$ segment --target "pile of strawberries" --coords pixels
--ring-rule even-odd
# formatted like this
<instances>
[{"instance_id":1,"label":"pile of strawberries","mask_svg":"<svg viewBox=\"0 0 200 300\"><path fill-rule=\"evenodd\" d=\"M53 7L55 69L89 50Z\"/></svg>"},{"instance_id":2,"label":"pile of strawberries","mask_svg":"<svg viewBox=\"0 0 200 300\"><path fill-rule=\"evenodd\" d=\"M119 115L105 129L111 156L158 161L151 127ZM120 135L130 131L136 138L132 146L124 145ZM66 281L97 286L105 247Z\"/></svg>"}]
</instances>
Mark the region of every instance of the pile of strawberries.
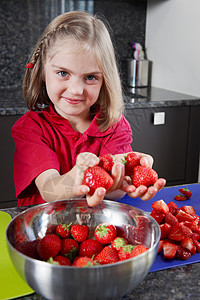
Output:
<instances>
[{"instance_id":1,"label":"pile of strawberries","mask_svg":"<svg viewBox=\"0 0 200 300\"><path fill-rule=\"evenodd\" d=\"M112 168L115 163L114 156L110 154L107 154L99 158L101 160L97 166L90 167L86 170L84 175L83 184L87 185L90 189L89 195L92 195L98 187L103 187L107 190L110 189L113 184L113 179L111 174ZM125 176L131 176L132 182L135 187L139 187L141 185L149 186L154 184L158 180L158 175L155 170L141 166L140 163L140 159L135 152L131 152L124 156L122 160L125 166Z\"/></svg>"},{"instance_id":2,"label":"pile of strawberries","mask_svg":"<svg viewBox=\"0 0 200 300\"><path fill-rule=\"evenodd\" d=\"M194 207L189 205L184 205L179 209L177 205L172 201L167 204L162 200L157 200L152 205L152 210L151 215L157 222L160 226L161 232L161 236L159 244L158 252L163 252L164 259L173 259L186 260L196 253L200 253L200 216L196 215Z\"/></svg>"},{"instance_id":3,"label":"pile of strawberries","mask_svg":"<svg viewBox=\"0 0 200 300\"><path fill-rule=\"evenodd\" d=\"M89 238L90 234L88 225L73 224L75 225L69 224L63 224L53 225L48 228L44 237L33 241L27 241L21 242L16 245L16 249L30 257L45 261L54 264L80 267L109 264L135 257L136 256L144 252L149 249L141 244L135 245L130 244L127 239L118 235L118 230L114 225L106 223L100 224L94 229L94 238Z\"/></svg>"}]
</instances>

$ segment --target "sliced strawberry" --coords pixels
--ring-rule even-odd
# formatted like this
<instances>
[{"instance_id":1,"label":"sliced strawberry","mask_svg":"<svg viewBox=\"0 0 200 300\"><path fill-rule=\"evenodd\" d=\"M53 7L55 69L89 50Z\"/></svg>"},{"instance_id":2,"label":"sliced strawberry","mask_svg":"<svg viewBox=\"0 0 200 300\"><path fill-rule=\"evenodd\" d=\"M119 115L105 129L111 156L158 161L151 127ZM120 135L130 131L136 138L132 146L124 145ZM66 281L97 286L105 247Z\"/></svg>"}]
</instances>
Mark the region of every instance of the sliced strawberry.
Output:
<instances>
[{"instance_id":1,"label":"sliced strawberry","mask_svg":"<svg viewBox=\"0 0 200 300\"><path fill-rule=\"evenodd\" d=\"M171 230L171 226L172 225L165 223L160 225L161 235L161 239L165 239L169 234Z\"/></svg>"},{"instance_id":2,"label":"sliced strawberry","mask_svg":"<svg viewBox=\"0 0 200 300\"><path fill-rule=\"evenodd\" d=\"M171 212L167 212L165 216L165 222L169 224L173 227L174 225L178 224L178 220Z\"/></svg>"},{"instance_id":3,"label":"sliced strawberry","mask_svg":"<svg viewBox=\"0 0 200 300\"><path fill-rule=\"evenodd\" d=\"M163 212L153 209L150 215L156 220L158 224L162 224L161 223L163 220L165 216L165 214Z\"/></svg>"},{"instance_id":4,"label":"sliced strawberry","mask_svg":"<svg viewBox=\"0 0 200 300\"><path fill-rule=\"evenodd\" d=\"M184 238L180 245L181 246L190 251L193 256L195 254L195 250L196 250L194 246L193 240L191 238L187 237L185 238Z\"/></svg>"},{"instance_id":5,"label":"sliced strawberry","mask_svg":"<svg viewBox=\"0 0 200 300\"><path fill-rule=\"evenodd\" d=\"M175 241L182 241L185 237L180 227L180 224L175 225L172 229L171 227L171 230L168 235L168 239L169 238Z\"/></svg>"},{"instance_id":6,"label":"sliced strawberry","mask_svg":"<svg viewBox=\"0 0 200 300\"><path fill-rule=\"evenodd\" d=\"M179 209L193 216L195 215L195 210L193 206L185 205Z\"/></svg>"},{"instance_id":7,"label":"sliced strawberry","mask_svg":"<svg viewBox=\"0 0 200 300\"><path fill-rule=\"evenodd\" d=\"M163 252L164 258L169 259L173 259L175 257L177 250L178 247L176 247L178 246L172 243L167 241L164 241L163 246Z\"/></svg>"},{"instance_id":8,"label":"sliced strawberry","mask_svg":"<svg viewBox=\"0 0 200 300\"><path fill-rule=\"evenodd\" d=\"M182 232L185 237L191 237L193 233L193 231L188 227L181 223L179 223L179 226Z\"/></svg>"},{"instance_id":9,"label":"sliced strawberry","mask_svg":"<svg viewBox=\"0 0 200 300\"><path fill-rule=\"evenodd\" d=\"M179 191L179 192L188 198L190 198L192 196L192 192L188 189L188 187L184 188L180 188Z\"/></svg>"},{"instance_id":10,"label":"sliced strawberry","mask_svg":"<svg viewBox=\"0 0 200 300\"><path fill-rule=\"evenodd\" d=\"M161 252L163 248L164 240L160 240L158 246L158 253L160 253Z\"/></svg>"},{"instance_id":11,"label":"sliced strawberry","mask_svg":"<svg viewBox=\"0 0 200 300\"><path fill-rule=\"evenodd\" d=\"M158 200L156 201L152 204L152 208L156 210L166 214L169 210L169 208L165 202L161 199L162 200Z\"/></svg>"},{"instance_id":12,"label":"sliced strawberry","mask_svg":"<svg viewBox=\"0 0 200 300\"><path fill-rule=\"evenodd\" d=\"M190 223L190 221L186 221L184 224L194 232L200 235L200 228L196 223L195 221L191 221Z\"/></svg>"},{"instance_id":13,"label":"sliced strawberry","mask_svg":"<svg viewBox=\"0 0 200 300\"><path fill-rule=\"evenodd\" d=\"M187 213L182 210L179 210L178 214L176 215L176 219L177 218L179 222L186 221L192 221L194 220L194 216L191 216L191 215Z\"/></svg>"},{"instance_id":14,"label":"sliced strawberry","mask_svg":"<svg viewBox=\"0 0 200 300\"><path fill-rule=\"evenodd\" d=\"M178 214L179 209L177 205L173 202L172 201L168 203L167 206L169 207L169 211L174 215L176 216L177 212Z\"/></svg>"},{"instance_id":15,"label":"sliced strawberry","mask_svg":"<svg viewBox=\"0 0 200 300\"><path fill-rule=\"evenodd\" d=\"M182 195L176 195L174 198L174 200L179 201L184 201L188 199L186 196Z\"/></svg>"},{"instance_id":16,"label":"sliced strawberry","mask_svg":"<svg viewBox=\"0 0 200 300\"><path fill-rule=\"evenodd\" d=\"M193 240L194 245L196 248L196 252L199 253L200 253L200 242L194 239Z\"/></svg>"},{"instance_id":17,"label":"sliced strawberry","mask_svg":"<svg viewBox=\"0 0 200 300\"><path fill-rule=\"evenodd\" d=\"M179 245L176 253L176 259L183 260L188 260L191 256L191 255L190 251L189 251L183 247Z\"/></svg>"},{"instance_id":18,"label":"sliced strawberry","mask_svg":"<svg viewBox=\"0 0 200 300\"><path fill-rule=\"evenodd\" d=\"M193 231L192 237L191 235L192 240L197 240L197 242L200 238L200 235L198 233L194 232Z\"/></svg>"}]
</instances>

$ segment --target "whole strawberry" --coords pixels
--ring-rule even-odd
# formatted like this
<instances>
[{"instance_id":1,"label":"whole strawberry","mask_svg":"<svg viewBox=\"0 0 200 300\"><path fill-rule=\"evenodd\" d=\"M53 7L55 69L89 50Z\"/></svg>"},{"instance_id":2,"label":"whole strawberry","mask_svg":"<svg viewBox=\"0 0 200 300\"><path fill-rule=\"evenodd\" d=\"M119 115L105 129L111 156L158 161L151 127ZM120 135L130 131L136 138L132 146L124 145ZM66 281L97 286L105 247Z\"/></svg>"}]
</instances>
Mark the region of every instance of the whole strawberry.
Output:
<instances>
[{"instance_id":1,"label":"whole strawberry","mask_svg":"<svg viewBox=\"0 0 200 300\"><path fill-rule=\"evenodd\" d=\"M188 198L190 198L192 196L192 192L188 189L188 187L184 188L180 188L179 191L179 192Z\"/></svg>"},{"instance_id":2,"label":"whole strawberry","mask_svg":"<svg viewBox=\"0 0 200 300\"><path fill-rule=\"evenodd\" d=\"M119 261L118 252L118 251L114 249L109 247L110 246L105 246L101 252L95 257L95 260L100 264L107 264L114 263Z\"/></svg>"},{"instance_id":3,"label":"whole strawberry","mask_svg":"<svg viewBox=\"0 0 200 300\"><path fill-rule=\"evenodd\" d=\"M111 247L116 250L118 251L120 248L128 244L128 241L124 238L120 237L116 237L111 243Z\"/></svg>"},{"instance_id":4,"label":"whole strawberry","mask_svg":"<svg viewBox=\"0 0 200 300\"><path fill-rule=\"evenodd\" d=\"M134 246L130 244L126 245L120 248L118 252L119 259L121 260L125 260L131 258L131 253L134 248Z\"/></svg>"},{"instance_id":5,"label":"whole strawberry","mask_svg":"<svg viewBox=\"0 0 200 300\"><path fill-rule=\"evenodd\" d=\"M104 224L100 224L95 228L94 235L97 241L101 243L102 244L108 244L112 242L116 236L117 232L116 227L114 225L106 223L102 223Z\"/></svg>"},{"instance_id":6,"label":"whole strawberry","mask_svg":"<svg viewBox=\"0 0 200 300\"><path fill-rule=\"evenodd\" d=\"M127 154L122 161L124 163L125 167L125 175L130 176L133 174L133 168L140 165L140 159L137 155L136 153L132 152L131 152Z\"/></svg>"},{"instance_id":7,"label":"whole strawberry","mask_svg":"<svg viewBox=\"0 0 200 300\"><path fill-rule=\"evenodd\" d=\"M94 255L94 257L103 249L103 245L96 240L92 239L87 239L81 243L80 246L79 252L79 256L84 256L92 258Z\"/></svg>"},{"instance_id":8,"label":"whole strawberry","mask_svg":"<svg viewBox=\"0 0 200 300\"><path fill-rule=\"evenodd\" d=\"M45 236L38 242L37 249L37 251L39 255L42 259L46 261L51 257L55 258L54 257L60 252L61 248L61 239L55 234L49 234Z\"/></svg>"},{"instance_id":9,"label":"whole strawberry","mask_svg":"<svg viewBox=\"0 0 200 300\"><path fill-rule=\"evenodd\" d=\"M137 245L135 246L134 247L132 251L131 252L131 256L130 254L131 258L132 258L137 256L147 251L148 249L148 248L142 245Z\"/></svg>"},{"instance_id":10,"label":"whole strawberry","mask_svg":"<svg viewBox=\"0 0 200 300\"><path fill-rule=\"evenodd\" d=\"M147 187L153 185L157 181L158 177L158 175L154 169L153 171L153 169L141 166L137 166L133 168L133 172L132 179L133 185L136 187L140 187L138 186L143 185Z\"/></svg>"},{"instance_id":11,"label":"whole strawberry","mask_svg":"<svg viewBox=\"0 0 200 300\"><path fill-rule=\"evenodd\" d=\"M99 157L100 161L98 165L108 172L110 174L111 174L112 168L114 164L114 156L110 154L106 154L101 157Z\"/></svg>"},{"instance_id":12,"label":"whole strawberry","mask_svg":"<svg viewBox=\"0 0 200 300\"><path fill-rule=\"evenodd\" d=\"M90 167L85 171L83 180L82 184L85 185L87 185L90 189L89 195L93 195L95 191L98 187L102 187L106 189L107 191L113 184L113 180L111 176L102 168L98 166L92 166L94 167Z\"/></svg>"},{"instance_id":13,"label":"whole strawberry","mask_svg":"<svg viewBox=\"0 0 200 300\"><path fill-rule=\"evenodd\" d=\"M58 235L62 238L66 238L70 237L70 229L71 223L69 224L58 224L56 228L56 231L57 235Z\"/></svg>"},{"instance_id":14,"label":"whole strawberry","mask_svg":"<svg viewBox=\"0 0 200 300\"><path fill-rule=\"evenodd\" d=\"M71 264L71 263L70 259L66 257L61 255L58 255L54 258L51 257L48 261L50 263L57 265L65 265L70 266Z\"/></svg>"},{"instance_id":15,"label":"whole strawberry","mask_svg":"<svg viewBox=\"0 0 200 300\"><path fill-rule=\"evenodd\" d=\"M86 225L74 224L76 225L72 225L71 230L71 234L74 239L78 242L82 242L87 239L89 233L89 229L87 225Z\"/></svg>"},{"instance_id":16,"label":"whole strawberry","mask_svg":"<svg viewBox=\"0 0 200 300\"><path fill-rule=\"evenodd\" d=\"M63 255L69 258L71 262L74 259L77 254L79 250L79 246L78 242L73 239L69 238L67 239L62 239L61 242L61 255Z\"/></svg>"},{"instance_id":17,"label":"whole strawberry","mask_svg":"<svg viewBox=\"0 0 200 300\"><path fill-rule=\"evenodd\" d=\"M77 267L91 267L97 265L98 265L98 263L92 259L88 257L79 257L76 261L74 265Z\"/></svg>"}]
</instances>

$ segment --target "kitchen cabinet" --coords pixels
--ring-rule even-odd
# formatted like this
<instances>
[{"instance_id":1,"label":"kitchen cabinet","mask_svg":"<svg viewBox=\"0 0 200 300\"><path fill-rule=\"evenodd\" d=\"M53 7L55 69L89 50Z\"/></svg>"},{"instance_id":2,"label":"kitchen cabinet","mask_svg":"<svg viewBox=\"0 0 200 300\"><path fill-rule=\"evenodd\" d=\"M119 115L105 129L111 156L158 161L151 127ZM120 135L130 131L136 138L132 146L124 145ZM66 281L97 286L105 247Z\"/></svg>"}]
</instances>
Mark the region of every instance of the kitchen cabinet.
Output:
<instances>
[{"instance_id":1,"label":"kitchen cabinet","mask_svg":"<svg viewBox=\"0 0 200 300\"><path fill-rule=\"evenodd\" d=\"M154 160L153 168L157 171L160 177L164 177L167 181L167 185L172 185L196 182L198 182L199 152L200 152L200 106L188 106L166 107L142 108L126 108L126 117L130 123L133 131L133 138L132 147L134 151L147 153L153 156ZM156 116L161 116L161 120L161 124L155 126ZM162 118L164 116L164 121Z\"/></svg>"},{"instance_id":2,"label":"kitchen cabinet","mask_svg":"<svg viewBox=\"0 0 200 300\"><path fill-rule=\"evenodd\" d=\"M21 115L11 115L9 116L0 116L0 129L1 127L0 134L1 145L0 150L0 163L1 167L0 178L0 189L1 193L0 200L0 208L16 206L17 205L17 201L15 193L13 174L13 167L14 149L15 147L13 139L11 135L11 129L14 124L16 121L20 116Z\"/></svg>"}]
</instances>

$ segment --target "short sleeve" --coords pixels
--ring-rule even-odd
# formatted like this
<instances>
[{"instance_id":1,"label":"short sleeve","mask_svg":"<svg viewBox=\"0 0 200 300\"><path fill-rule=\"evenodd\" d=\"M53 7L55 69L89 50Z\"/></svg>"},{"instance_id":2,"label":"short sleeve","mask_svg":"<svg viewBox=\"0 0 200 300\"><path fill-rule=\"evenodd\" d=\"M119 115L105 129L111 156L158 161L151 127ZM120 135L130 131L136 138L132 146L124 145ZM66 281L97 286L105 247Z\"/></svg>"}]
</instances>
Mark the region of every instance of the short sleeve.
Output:
<instances>
[{"instance_id":1,"label":"short sleeve","mask_svg":"<svg viewBox=\"0 0 200 300\"><path fill-rule=\"evenodd\" d=\"M18 120L14 125L12 129L12 135L15 143L14 166L13 168L16 193L16 196L19 197L20 193L24 191L33 181L39 174L46 170L51 168L59 170L59 162L56 153L51 149L49 141L45 137L42 127L38 121L33 119L29 117L29 113L27 113Z\"/></svg>"}]
</instances>

